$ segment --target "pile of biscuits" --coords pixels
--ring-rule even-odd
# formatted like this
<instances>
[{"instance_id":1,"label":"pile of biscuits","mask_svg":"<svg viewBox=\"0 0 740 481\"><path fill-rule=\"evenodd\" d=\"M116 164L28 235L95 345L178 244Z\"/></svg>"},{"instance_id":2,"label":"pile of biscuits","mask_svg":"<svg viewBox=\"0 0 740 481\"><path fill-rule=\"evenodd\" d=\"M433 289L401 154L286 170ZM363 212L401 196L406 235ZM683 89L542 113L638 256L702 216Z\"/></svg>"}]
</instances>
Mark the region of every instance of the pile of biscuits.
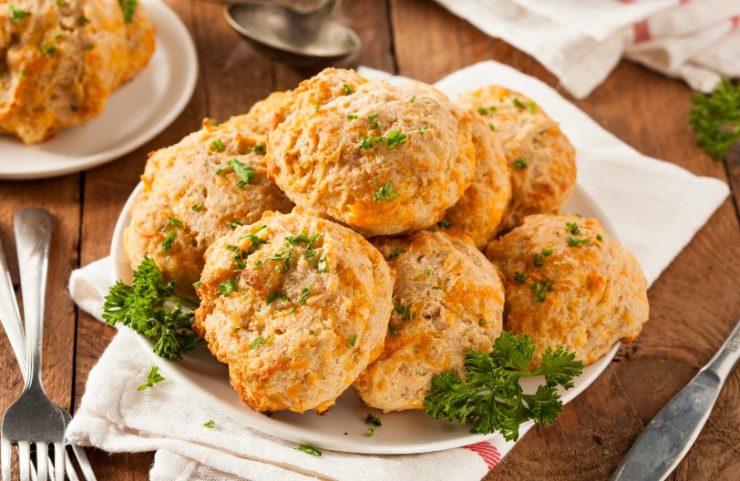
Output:
<instances>
[{"instance_id":1,"label":"pile of biscuits","mask_svg":"<svg viewBox=\"0 0 740 481\"><path fill-rule=\"evenodd\" d=\"M434 374L462 369L467 350L488 351L503 329L532 336L537 348L535 363L547 346L565 345L587 364L604 355L617 340L635 340L648 316L646 281L635 258L607 235L599 221L560 213L576 182L575 151L555 122L531 99L502 87L489 86L461 96L454 102L430 85L410 81L400 85L366 79L351 70L329 68L300 84L294 90L274 93L247 112L217 125L210 121L175 145L152 153L142 177L144 189L134 203L123 241L133 269L149 256L183 294L200 298L194 326L218 360L228 365L231 383L246 404L261 412L282 410L326 412L345 389L353 385L366 405L386 411L421 409Z\"/></svg>"}]
</instances>

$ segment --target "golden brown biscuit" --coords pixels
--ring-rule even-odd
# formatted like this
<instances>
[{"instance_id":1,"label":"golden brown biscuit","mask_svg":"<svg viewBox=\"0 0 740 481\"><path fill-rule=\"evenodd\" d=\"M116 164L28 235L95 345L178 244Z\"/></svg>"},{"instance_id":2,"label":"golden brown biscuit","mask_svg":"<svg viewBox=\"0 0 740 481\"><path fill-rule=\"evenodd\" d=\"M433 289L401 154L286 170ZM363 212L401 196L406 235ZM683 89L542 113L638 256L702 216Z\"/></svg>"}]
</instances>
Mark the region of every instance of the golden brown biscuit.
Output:
<instances>
[{"instance_id":1,"label":"golden brown biscuit","mask_svg":"<svg viewBox=\"0 0 740 481\"><path fill-rule=\"evenodd\" d=\"M495 339L501 334L504 299L503 284L496 269L464 234L452 235L442 232L419 232L408 238L384 238L376 243L398 275L394 291L394 307L383 354L362 373L354 385L364 402L369 406L388 411L422 408L434 375L450 370L463 371L465 353L470 350L489 351Z\"/></svg>"},{"instance_id":2,"label":"golden brown biscuit","mask_svg":"<svg viewBox=\"0 0 740 481\"><path fill-rule=\"evenodd\" d=\"M443 94L430 86L415 81L397 87L384 81L363 83L355 87L348 84L322 84L322 89L310 90L310 102L298 94L296 106L269 136L268 159L270 175L291 200L304 210L328 217L352 227L367 236L393 234L426 228L440 220L446 210L458 201L472 180L475 167L475 156L471 130L471 115L454 106Z\"/></svg>"},{"instance_id":3,"label":"golden brown biscuit","mask_svg":"<svg viewBox=\"0 0 740 481\"><path fill-rule=\"evenodd\" d=\"M576 180L575 150L556 123L533 101L520 93L495 85L491 85L463 95L458 99L460 103L475 110L486 120L501 142L510 167L512 179L512 199L502 222L502 230L512 229L523 216L541 213L558 213L569 197Z\"/></svg>"},{"instance_id":4,"label":"golden brown biscuit","mask_svg":"<svg viewBox=\"0 0 740 481\"><path fill-rule=\"evenodd\" d=\"M206 263L198 292L202 302L196 313L196 327L205 337L212 353L221 361L229 365L231 383L246 404L261 412L287 409L298 413L313 409L323 411L331 407L334 401L381 352L392 306L393 275L379 251L354 231L327 220L295 213L282 215L267 215L257 223L241 227L215 241L206 253Z\"/></svg>"},{"instance_id":5,"label":"golden brown biscuit","mask_svg":"<svg viewBox=\"0 0 740 481\"><path fill-rule=\"evenodd\" d=\"M255 222L268 210L288 212L292 207L291 203L267 177L264 162L264 139L248 130L253 121L248 114L234 117L216 127L206 120L203 129L189 135L173 146L159 150L151 154L142 178L144 188L131 208L131 223L124 232L124 247L132 267L136 268L146 255L153 259L167 280L174 280L179 291L187 295L193 295L192 283L198 280L203 266L205 249L216 239L239 225Z\"/></svg>"},{"instance_id":6,"label":"golden brown biscuit","mask_svg":"<svg viewBox=\"0 0 740 481\"><path fill-rule=\"evenodd\" d=\"M11 3L3 2L0 12L0 53L6 65L0 72L0 130L16 136L28 144L42 141L54 135L59 129L84 122L100 115L112 91L134 76L146 66L154 50L155 31L144 6L139 3L126 17L118 0L102 0L94 2L71 0L60 2L53 0L17 0Z\"/></svg>"},{"instance_id":7,"label":"golden brown biscuit","mask_svg":"<svg viewBox=\"0 0 740 481\"><path fill-rule=\"evenodd\" d=\"M461 199L447 211L439 226L461 231L470 236L479 249L483 249L498 231L511 197L511 178L505 155L496 136L480 116L473 115L472 135L476 156L476 172L475 177Z\"/></svg>"},{"instance_id":8,"label":"golden brown biscuit","mask_svg":"<svg viewBox=\"0 0 740 481\"><path fill-rule=\"evenodd\" d=\"M487 255L503 272L506 289L506 306L505 329L519 335L528 333L533 339L537 348L536 363L547 346L563 345L576 353L576 357L589 365L609 351L613 344L620 340L630 342L637 338L649 314L646 279L635 257L607 235L599 221L573 216L533 215L524 218L522 224L488 246Z\"/></svg>"}]
</instances>

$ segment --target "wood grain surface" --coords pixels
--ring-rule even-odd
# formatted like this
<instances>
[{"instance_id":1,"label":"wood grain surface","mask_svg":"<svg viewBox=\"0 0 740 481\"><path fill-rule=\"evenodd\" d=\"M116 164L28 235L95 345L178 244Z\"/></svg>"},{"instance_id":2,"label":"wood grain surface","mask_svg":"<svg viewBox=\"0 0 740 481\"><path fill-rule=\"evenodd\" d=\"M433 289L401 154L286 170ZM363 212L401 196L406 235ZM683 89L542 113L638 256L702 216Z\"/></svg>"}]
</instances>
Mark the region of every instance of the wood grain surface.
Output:
<instances>
[{"instance_id":1,"label":"wood grain surface","mask_svg":"<svg viewBox=\"0 0 740 481\"><path fill-rule=\"evenodd\" d=\"M713 354L740 315L740 298L737 287L740 276L740 231L736 207L730 197L650 289L651 318L637 342L622 349L607 371L585 392L569 405L551 429L533 429L485 480L606 480L643 427ZM71 270L108 254L112 231L121 207L138 180L149 151L174 143L198 126L204 116L222 119L247 110L251 104L275 90L289 88L321 67L294 67L265 56L227 27L219 5L193 0L166 0L187 25L197 45L201 74L195 94L185 111L165 132L135 151L107 165L86 172L53 179L21 182L0 182L0 236L14 270L13 279L18 282L12 236L12 214L21 207L37 206L49 209L55 218L49 278L44 353L44 382L52 400L73 410L84 393L86 377L115 332L76 309L65 291ZM667 160L700 175L714 176L737 187L739 161L720 163L712 160L697 148L686 121L691 90L684 84L624 61L586 100L575 101L558 86L557 79L529 56L499 40L493 39L428 0L351 0L344 9L341 21L357 30L364 44L358 56L337 65L346 66L366 65L432 82L459 68L490 58L505 63L552 85L612 133L645 154ZM674 481L737 481L740 476L740 369L729 379L702 434L670 479ZM99 480L145 480L154 454L111 454L89 450ZM19 394L22 384L8 341L0 336L0 409L4 410Z\"/></svg>"}]
</instances>

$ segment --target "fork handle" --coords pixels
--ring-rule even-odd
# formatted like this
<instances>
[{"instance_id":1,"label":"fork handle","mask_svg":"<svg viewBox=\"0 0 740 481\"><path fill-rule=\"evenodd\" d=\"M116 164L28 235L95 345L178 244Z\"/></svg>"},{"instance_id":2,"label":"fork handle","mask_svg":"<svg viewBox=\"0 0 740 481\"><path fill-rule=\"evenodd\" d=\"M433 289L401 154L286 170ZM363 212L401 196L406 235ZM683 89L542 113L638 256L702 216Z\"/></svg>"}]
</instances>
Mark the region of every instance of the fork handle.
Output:
<instances>
[{"instance_id":1,"label":"fork handle","mask_svg":"<svg viewBox=\"0 0 740 481\"><path fill-rule=\"evenodd\" d=\"M7 261L1 241L0 242L0 321L2 324L14 352L22 373L25 379L26 359L25 354L26 350L22 323Z\"/></svg>"},{"instance_id":2,"label":"fork handle","mask_svg":"<svg viewBox=\"0 0 740 481\"><path fill-rule=\"evenodd\" d=\"M36 388L43 389L40 373L45 296L52 225L52 217L47 211L35 208L26 208L15 213L14 223L19 269L21 278L26 338L26 372L25 389Z\"/></svg>"}]
</instances>

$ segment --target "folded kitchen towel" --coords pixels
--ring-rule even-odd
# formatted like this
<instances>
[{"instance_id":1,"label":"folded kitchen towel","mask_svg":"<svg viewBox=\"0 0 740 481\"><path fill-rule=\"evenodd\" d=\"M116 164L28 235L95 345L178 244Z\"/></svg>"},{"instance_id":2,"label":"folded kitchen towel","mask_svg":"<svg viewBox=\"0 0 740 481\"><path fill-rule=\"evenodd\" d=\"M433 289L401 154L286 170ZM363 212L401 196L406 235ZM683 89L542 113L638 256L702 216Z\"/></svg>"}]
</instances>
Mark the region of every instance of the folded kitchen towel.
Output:
<instances>
[{"instance_id":1,"label":"folded kitchen towel","mask_svg":"<svg viewBox=\"0 0 740 481\"><path fill-rule=\"evenodd\" d=\"M151 363L129 329L122 328L91 372L80 407L67 431L72 441L114 452L158 451L149 477L154 481L267 480L293 480L322 479L361 481L368 480L478 480L510 451L514 443L483 442L462 448L418 455L386 456L358 455L327 451L320 457L313 457L295 449L295 445L252 430L238 419L231 419L201 403L185 388L170 379L144 391L137 391ZM690 240L727 196L729 188L717 179L698 177L674 165L644 156L611 135L544 83L498 63L484 62L459 71L438 82L438 87L454 98L459 92L492 83L515 88L536 100L561 126L576 147L579 183L597 202L613 225L620 240L637 255L651 283ZM102 300L110 285L111 260L107 257L73 272L69 286L71 297L83 309L100 319ZM392 78L387 74L362 67L361 73L370 77ZM216 421L213 430L202 426L208 420Z\"/></svg>"},{"instance_id":2,"label":"folded kitchen towel","mask_svg":"<svg viewBox=\"0 0 740 481\"><path fill-rule=\"evenodd\" d=\"M565 88L578 98L585 97L604 80L623 56L673 77L683 78L692 88L706 92L712 90L722 76L740 77L740 0L654 0L650 1L610 0L435 0L441 5L489 35L500 38L533 56L557 77Z\"/></svg>"}]
</instances>

